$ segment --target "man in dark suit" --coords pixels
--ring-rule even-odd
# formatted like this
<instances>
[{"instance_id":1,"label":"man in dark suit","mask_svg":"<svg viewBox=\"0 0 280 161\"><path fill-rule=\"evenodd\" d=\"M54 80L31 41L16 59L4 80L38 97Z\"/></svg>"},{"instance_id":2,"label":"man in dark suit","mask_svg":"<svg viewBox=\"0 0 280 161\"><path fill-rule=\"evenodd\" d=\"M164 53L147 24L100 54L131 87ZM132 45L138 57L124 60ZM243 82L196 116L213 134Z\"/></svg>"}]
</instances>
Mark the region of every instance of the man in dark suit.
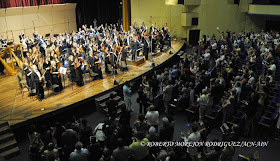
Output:
<instances>
[{"instance_id":1,"label":"man in dark suit","mask_svg":"<svg viewBox=\"0 0 280 161\"><path fill-rule=\"evenodd\" d=\"M113 112L117 112L117 108L118 102L112 98L114 98L114 96L111 92L109 100L106 101L106 105L108 108L108 112L109 116L111 116Z\"/></svg>"},{"instance_id":2,"label":"man in dark suit","mask_svg":"<svg viewBox=\"0 0 280 161\"><path fill-rule=\"evenodd\" d=\"M34 84L35 89L36 87L36 92L38 100L41 101L43 98L44 100L44 91L42 81L43 76L41 76L41 74L36 65L33 65L33 70L31 74L31 79Z\"/></svg>"},{"instance_id":3,"label":"man in dark suit","mask_svg":"<svg viewBox=\"0 0 280 161\"><path fill-rule=\"evenodd\" d=\"M132 43L131 42L132 56L132 61L135 61L136 59L136 55L138 47L138 43L139 44L137 40L136 39L135 37Z\"/></svg>"},{"instance_id":4,"label":"man in dark suit","mask_svg":"<svg viewBox=\"0 0 280 161\"><path fill-rule=\"evenodd\" d=\"M160 47L160 51L163 52L164 38L164 32L162 29L159 34L159 39Z\"/></svg>"},{"instance_id":5,"label":"man in dark suit","mask_svg":"<svg viewBox=\"0 0 280 161\"><path fill-rule=\"evenodd\" d=\"M150 43L148 39L149 38L143 37L143 41L142 41L144 44L143 53L145 57L145 60L148 60L148 52L149 54L148 48Z\"/></svg>"},{"instance_id":6,"label":"man in dark suit","mask_svg":"<svg viewBox=\"0 0 280 161\"><path fill-rule=\"evenodd\" d=\"M65 155L65 156L69 157L71 152L74 151L76 142L78 141L78 136L77 132L72 129L71 124L72 123L67 123L65 126L66 130L63 132L61 137L62 139L63 148Z\"/></svg>"}]
</instances>

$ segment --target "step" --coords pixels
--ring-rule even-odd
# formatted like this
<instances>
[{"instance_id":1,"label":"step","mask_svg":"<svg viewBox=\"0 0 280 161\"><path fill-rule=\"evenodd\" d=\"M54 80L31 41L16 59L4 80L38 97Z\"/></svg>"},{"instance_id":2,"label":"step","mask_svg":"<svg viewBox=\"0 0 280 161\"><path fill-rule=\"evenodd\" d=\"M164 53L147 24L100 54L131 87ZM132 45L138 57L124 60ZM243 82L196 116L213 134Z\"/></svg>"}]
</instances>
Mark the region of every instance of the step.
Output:
<instances>
[{"instance_id":1,"label":"step","mask_svg":"<svg viewBox=\"0 0 280 161\"><path fill-rule=\"evenodd\" d=\"M122 98L119 96L117 96L113 98L113 100L118 101Z\"/></svg>"},{"instance_id":2,"label":"step","mask_svg":"<svg viewBox=\"0 0 280 161\"><path fill-rule=\"evenodd\" d=\"M104 108L103 110L108 113L108 108ZM118 109L117 112L117 114L121 113L121 109Z\"/></svg>"},{"instance_id":3,"label":"step","mask_svg":"<svg viewBox=\"0 0 280 161\"><path fill-rule=\"evenodd\" d=\"M15 139L11 140L2 144L0 144L0 154L11 149L15 147L17 147L17 143Z\"/></svg>"},{"instance_id":4,"label":"step","mask_svg":"<svg viewBox=\"0 0 280 161\"><path fill-rule=\"evenodd\" d=\"M8 126L8 122L5 122L0 124L0 128L6 126Z\"/></svg>"},{"instance_id":5,"label":"step","mask_svg":"<svg viewBox=\"0 0 280 161\"><path fill-rule=\"evenodd\" d=\"M118 107L119 107L124 104L126 103L123 101L119 101L118 103ZM101 104L100 105L104 110L106 107L106 102L105 102Z\"/></svg>"},{"instance_id":6,"label":"step","mask_svg":"<svg viewBox=\"0 0 280 161\"><path fill-rule=\"evenodd\" d=\"M20 152L19 148L17 147L15 147L11 149L2 153L0 153L0 157L2 157L8 160L9 159L10 159L15 156L17 156Z\"/></svg>"},{"instance_id":7,"label":"step","mask_svg":"<svg viewBox=\"0 0 280 161\"><path fill-rule=\"evenodd\" d=\"M14 134L12 133L6 133L8 134L1 135L0 138L0 144L2 144L13 139L14 139Z\"/></svg>"},{"instance_id":8,"label":"step","mask_svg":"<svg viewBox=\"0 0 280 161\"><path fill-rule=\"evenodd\" d=\"M4 126L0 128L0 135L3 135L11 131L9 126Z\"/></svg>"},{"instance_id":9,"label":"step","mask_svg":"<svg viewBox=\"0 0 280 161\"><path fill-rule=\"evenodd\" d=\"M108 99L109 99L110 94L113 93L114 95L118 95L117 94L114 90L113 92L108 93L95 99L99 104L100 104L104 102Z\"/></svg>"}]
</instances>

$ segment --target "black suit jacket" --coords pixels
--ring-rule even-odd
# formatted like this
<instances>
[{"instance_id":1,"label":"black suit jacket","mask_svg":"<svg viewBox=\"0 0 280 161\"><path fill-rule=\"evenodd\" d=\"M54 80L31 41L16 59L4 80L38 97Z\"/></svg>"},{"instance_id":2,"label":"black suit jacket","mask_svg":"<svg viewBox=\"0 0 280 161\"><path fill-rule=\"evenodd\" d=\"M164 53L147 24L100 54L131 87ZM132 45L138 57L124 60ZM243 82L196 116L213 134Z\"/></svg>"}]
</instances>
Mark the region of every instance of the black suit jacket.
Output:
<instances>
[{"instance_id":1,"label":"black suit jacket","mask_svg":"<svg viewBox=\"0 0 280 161\"><path fill-rule=\"evenodd\" d=\"M40 82L38 75L33 71L32 70L31 77L32 81L36 83ZM40 72L39 70L40 74L42 73Z\"/></svg>"}]
</instances>

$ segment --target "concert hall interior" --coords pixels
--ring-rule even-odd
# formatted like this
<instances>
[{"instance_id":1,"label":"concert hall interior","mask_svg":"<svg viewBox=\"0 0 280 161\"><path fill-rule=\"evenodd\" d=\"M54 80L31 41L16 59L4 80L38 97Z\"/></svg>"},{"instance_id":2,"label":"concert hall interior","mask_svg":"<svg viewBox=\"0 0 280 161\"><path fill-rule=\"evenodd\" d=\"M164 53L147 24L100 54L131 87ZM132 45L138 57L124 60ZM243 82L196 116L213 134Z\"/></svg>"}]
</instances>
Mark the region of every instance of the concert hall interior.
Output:
<instances>
[{"instance_id":1,"label":"concert hall interior","mask_svg":"<svg viewBox=\"0 0 280 161\"><path fill-rule=\"evenodd\" d=\"M0 0L0 160L21 161L236 161L278 161L280 144L280 6L279 0Z\"/></svg>"}]
</instances>

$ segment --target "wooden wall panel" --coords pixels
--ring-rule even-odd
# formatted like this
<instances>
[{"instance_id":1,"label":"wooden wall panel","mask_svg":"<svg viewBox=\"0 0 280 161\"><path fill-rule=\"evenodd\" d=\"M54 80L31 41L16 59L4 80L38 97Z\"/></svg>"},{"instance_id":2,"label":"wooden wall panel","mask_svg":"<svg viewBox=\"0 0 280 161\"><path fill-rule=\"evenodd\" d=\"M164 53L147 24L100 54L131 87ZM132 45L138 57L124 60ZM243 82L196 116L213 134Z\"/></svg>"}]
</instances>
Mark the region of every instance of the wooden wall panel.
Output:
<instances>
[{"instance_id":1,"label":"wooden wall panel","mask_svg":"<svg viewBox=\"0 0 280 161\"><path fill-rule=\"evenodd\" d=\"M70 3L72 4L65 4L51 5L24 7L14 8L0 9L0 35L4 35L6 37L10 39L14 39L15 42L19 42L18 36L19 32L24 32L26 36L33 37L34 28L35 26L35 30L43 36L48 33L55 34L61 33L67 31L77 30L76 19L76 14L75 12L76 4Z\"/></svg>"}]
</instances>

